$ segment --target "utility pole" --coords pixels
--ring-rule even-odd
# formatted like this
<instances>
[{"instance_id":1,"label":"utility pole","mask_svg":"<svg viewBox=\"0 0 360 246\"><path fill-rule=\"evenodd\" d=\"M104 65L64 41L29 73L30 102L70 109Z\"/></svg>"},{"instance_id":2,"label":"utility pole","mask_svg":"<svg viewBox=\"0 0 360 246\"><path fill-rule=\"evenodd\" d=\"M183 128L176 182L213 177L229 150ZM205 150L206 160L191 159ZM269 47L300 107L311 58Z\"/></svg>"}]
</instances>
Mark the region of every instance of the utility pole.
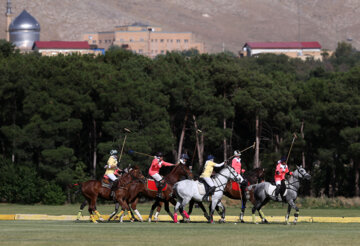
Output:
<instances>
[{"instance_id":1,"label":"utility pole","mask_svg":"<svg viewBox=\"0 0 360 246\"><path fill-rule=\"evenodd\" d=\"M148 28L148 44L147 51L148 57L151 57L151 32L155 31L154 30L153 28L149 27Z\"/></svg>"},{"instance_id":2,"label":"utility pole","mask_svg":"<svg viewBox=\"0 0 360 246\"><path fill-rule=\"evenodd\" d=\"M6 30L5 28L6 34L6 41L10 42L10 38L9 27L11 23L13 14L11 10L11 0L7 0L6 12L5 17L6 15Z\"/></svg>"}]
</instances>

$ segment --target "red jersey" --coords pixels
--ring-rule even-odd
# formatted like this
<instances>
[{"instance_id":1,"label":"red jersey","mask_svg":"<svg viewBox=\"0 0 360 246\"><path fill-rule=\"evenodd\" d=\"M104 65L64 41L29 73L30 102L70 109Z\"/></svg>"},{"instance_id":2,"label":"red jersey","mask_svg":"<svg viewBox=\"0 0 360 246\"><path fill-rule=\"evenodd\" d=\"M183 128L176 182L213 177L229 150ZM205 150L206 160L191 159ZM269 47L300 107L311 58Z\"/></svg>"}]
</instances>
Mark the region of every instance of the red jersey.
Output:
<instances>
[{"instance_id":1,"label":"red jersey","mask_svg":"<svg viewBox=\"0 0 360 246\"><path fill-rule=\"evenodd\" d=\"M285 174L290 172L289 171L288 166L286 164L278 163L278 165L276 167L274 179L275 179L275 183L277 181L280 181L285 179ZM290 173L291 175L291 172Z\"/></svg>"},{"instance_id":2,"label":"red jersey","mask_svg":"<svg viewBox=\"0 0 360 246\"><path fill-rule=\"evenodd\" d=\"M154 158L152 162L151 166L148 173L149 173L150 177L151 176L155 174L160 172L159 171L162 166L162 165L167 166L172 166L173 164L165 162L166 161L160 161L159 159L155 158Z\"/></svg>"},{"instance_id":3,"label":"red jersey","mask_svg":"<svg viewBox=\"0 0 360 246\"><path fill-rule=\"evenodd\" d=\"M233 158L232 162L232 166L238 174L240 174L245 171L241 169L241 159L236 157L234 158Z\"/></svg>"}]
</instances>

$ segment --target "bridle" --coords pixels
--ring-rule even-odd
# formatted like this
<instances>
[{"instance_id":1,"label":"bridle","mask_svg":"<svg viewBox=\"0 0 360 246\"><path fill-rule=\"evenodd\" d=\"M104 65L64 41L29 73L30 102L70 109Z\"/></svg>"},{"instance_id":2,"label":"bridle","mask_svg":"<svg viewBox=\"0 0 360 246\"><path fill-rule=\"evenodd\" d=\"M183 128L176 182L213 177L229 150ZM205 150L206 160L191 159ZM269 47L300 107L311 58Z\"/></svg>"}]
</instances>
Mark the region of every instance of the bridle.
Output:
<instances>
[{"instance_id":1,"label":"bridle","mask_svg":"<svg viewBox=\"0 0 360 246\"><path fill-rule=\"evenodd\" d=\"M307 173L305 171L305 174L303 174L298 170L300 169L295 170L298 171L298 175L302 175L299 177L297 177L297 178L294 182L290 183L289 180L286 188L290 190L292 190L296 192L299 190L293 188L291 188L296 186L293 184L300 183L300 179L303 179Z\"/></svg>"},{"instance_id":2,"label":"bridle","mask_svg":"<svg viewBox=\"0 0 360 246\"><path fill-rule=\"evenodd\" d=\"M216 184L216 188L220 188L217 190L224 191L227 184L227 182L229 178L229 177L226 176L221 173L221 170L218 174L218 176L222 176L226 178L227 180L225 183L220 183L220 182L217 176L216 176L213 178ZM229 169L230 175L234 176L234 180L235 182L239 182L238 178L236 177L237 175L236 171L230 166L226 165L225 168ZM216 189L215 192L217 191Z\"/></svg>"}]
</instances>

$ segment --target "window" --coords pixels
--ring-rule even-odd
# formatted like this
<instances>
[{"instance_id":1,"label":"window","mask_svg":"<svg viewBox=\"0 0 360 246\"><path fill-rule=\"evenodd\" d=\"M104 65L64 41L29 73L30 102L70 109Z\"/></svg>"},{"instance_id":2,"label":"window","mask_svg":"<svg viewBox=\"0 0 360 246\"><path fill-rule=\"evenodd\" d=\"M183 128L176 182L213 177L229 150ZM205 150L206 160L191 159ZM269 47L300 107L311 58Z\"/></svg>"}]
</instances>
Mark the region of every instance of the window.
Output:
<instances>
[{"instance_id":1,"label":"window","mask_svg":"<svg viewBox=\"0 0 360 246\"><path fill-rule=\"evenodd\" d=\"M139 41L141 42L144 42L144 39L142 38L141 37Z\"/></svg>"},{"instance_id":2,"label":"window","mask_svg":"<svg viewBox=\"0 0 360 246\"><path fill-rule=\"evenodd\" d=\"M189 41L190 40L186 39L185 38L184 43L188 43Z\"/></svg>"},{"instance_id":3,"label":"window","mask_svg":"<svg viewBox=\"0 0 360 246\"><path fill-rule=\"evenodd\" d=\"M176 42L179 43L180 43L180 39L177 39Z\"/></svg>"},{"instance_id":4,"label":"window","mask_svg":"<svg viewBox=\"0 0 360 246\"><path fill-rule=\"evenodd\" d=\"M129 41L132 42L133 42L133 39L131 37Z\"/></svg>"},{"instance_id":5,"label":"window","mask_svg":"<svg viewBox=\"0 0 360 246\"><path fill-rule=\"evenodd\" d=\"M93 37L92 36L88 36L88 39L91 40L92 40Z\"/></svg>"},{"instance_id":6,"label":"window","mask_svg":"<svg viewBox=\"0 0 360 246\"><path fill-rule=\"evenodd\" d=\"M96 40L93 40L93 44L96 44Z\"/></svg>"},{"instance_id":7,"label":"window","mask_svg":"<svg viewBox=\"0 0 360 246\"><path fill-rule=\"evenodd\" d=\"M99 40L99 44L103 43L102 42L102 40Z\"/></svg>"},{"instance_id":8,"label":"window","mask_svg":"<svg viewBox=\"0 0 360 246\"><path fill-rule=\"evenodd\" d=\"M141 49L139 49L138 53L141 54L143 53L143 50Z\"/></svg>"},{"instance_id":9,"label":"window","mask_svg":"<svg viewBox=\"0 0 360 246\"><path fill-rule=\"evenodd\" d=\"M121 37L120 42L124 42L124 38L123 40Z\"/></svg>"},{"instance_id":10,"label":"window","mask_svg":"<svg viewBox=\"0 0 360 246\"><path fill-rule=\"evenodd\" d=\"M163 43L164 41L164 39L160 39L160 42Z\"/></svg>"},{"instance_id":11,"label":"window","mask_svg":"<svg viewBox=\"0 0 360 246\"><path fill-rule=\"evenodd\" d=\"M164 54L165 53L164 50L161 50L161 54Z\"/></svg>"}]
</instances>

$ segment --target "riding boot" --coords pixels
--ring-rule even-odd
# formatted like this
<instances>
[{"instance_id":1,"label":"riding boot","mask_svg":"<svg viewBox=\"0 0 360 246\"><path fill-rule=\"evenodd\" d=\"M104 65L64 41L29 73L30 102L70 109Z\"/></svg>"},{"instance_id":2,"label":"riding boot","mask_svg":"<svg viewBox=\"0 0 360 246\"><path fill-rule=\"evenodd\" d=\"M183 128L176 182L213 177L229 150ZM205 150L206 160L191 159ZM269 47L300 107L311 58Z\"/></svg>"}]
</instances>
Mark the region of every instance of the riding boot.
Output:
<instances>
[{"instance_id":1,"label":"riding boot","mask_svg":"<svg viewBox=\"0 0 360 246\"><path fill-rule=\"evenodd\" d=\"M111 190L111 194L109 195L114 199L112 200L116 201L115 192L116 192L119 180L117 178L116 180L112 182Z\"/></svg>"},{"instance_id":2,"label":"riding boot","mask_svg":"<svg viewBox=\"0 0 360 246\"><path fill-rule=\"evenodd\" d=\"M209 188L204 196L202 200L205 201L207 201L209 196L213 194L216 188L217 187L209 187Z\"/></svg>"},{"instance_id":3,"label":"riding boot","mask_svg":"<svg viewBox=\"0 0 360 246\"><path fill-rule=\"evenodd\" d=\"M164 182L160 181L156 181L156 183L158 190L157 197L161 199L162 197L162 189L164 188L165 184Z\"/></svg>"},{"instance_id":4,"label":"riding boot","mask_svg":"<svg viewBox=\"0 0 360 246\"><path fill-rule=\"evenodd\" d=\"M280 189L281 185L276 185L275 194L275 199L278 201L282 201L278 199L280 198L278 197L280 192Z\"/></svg>"}]
</instances>

